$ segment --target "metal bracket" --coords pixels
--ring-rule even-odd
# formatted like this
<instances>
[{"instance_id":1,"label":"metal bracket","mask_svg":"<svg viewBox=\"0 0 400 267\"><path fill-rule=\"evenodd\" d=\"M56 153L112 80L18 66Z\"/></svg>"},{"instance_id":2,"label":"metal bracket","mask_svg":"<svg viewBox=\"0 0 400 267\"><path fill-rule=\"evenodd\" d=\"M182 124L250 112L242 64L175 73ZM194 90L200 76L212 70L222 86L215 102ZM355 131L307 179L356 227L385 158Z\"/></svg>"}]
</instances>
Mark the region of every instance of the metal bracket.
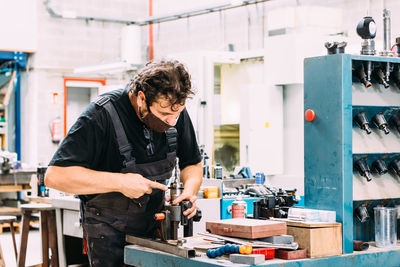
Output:
<instances>
[{"instance_id":1,"label":"metal bracket","mask_svg":"<svg viewBox=\"0 0 400 267\"><path fill-rule=\"evenodd\" d=\"M177 245L175 245L162 241L154 240L146 238L142 238L129 235L126 235L126 240L128 243L132 243L136 245L161 251L168 253L185 258L191 258L195 257L196 254L194 249L182 247Z\"/></svg>"}]
</instances>

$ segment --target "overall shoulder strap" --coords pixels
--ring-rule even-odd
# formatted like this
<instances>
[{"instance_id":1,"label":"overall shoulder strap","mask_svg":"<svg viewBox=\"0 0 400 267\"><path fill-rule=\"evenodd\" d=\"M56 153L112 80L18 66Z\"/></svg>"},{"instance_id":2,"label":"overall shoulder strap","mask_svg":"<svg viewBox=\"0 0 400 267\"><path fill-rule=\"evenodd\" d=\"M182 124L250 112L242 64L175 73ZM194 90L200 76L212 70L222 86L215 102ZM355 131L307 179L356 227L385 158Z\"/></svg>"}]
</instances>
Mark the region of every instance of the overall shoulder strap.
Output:
<instances>
[{"instance_id":1,"label":"overall shoulder strap","mask_svg":"<svg viewBox=\"0 0 400 267\"><path fill-rule=\"evenodd\" d=\"M132 151L133 149L130 143L129 143L119 116L115 109L115 108L111 101L109 97L105 96L106 97L102 97L96 101L96 105L104 107L110 116L115 130L116 135L120 153L124 158L124 164L135 159L133 157L132 155Z\"/></svg>"},{"instance_id":2,"label":"overall shoulder strap","mask_svg":"<svg viewBox=\"0 0 400 267\"><path fill-rule=\"evenodd\" d=\"M177 148L177 141L178 135L177 131L175 127L171 127L165 132L168 146L169 148L169 152L176 152Z\"/></svg>"}]
</instances>

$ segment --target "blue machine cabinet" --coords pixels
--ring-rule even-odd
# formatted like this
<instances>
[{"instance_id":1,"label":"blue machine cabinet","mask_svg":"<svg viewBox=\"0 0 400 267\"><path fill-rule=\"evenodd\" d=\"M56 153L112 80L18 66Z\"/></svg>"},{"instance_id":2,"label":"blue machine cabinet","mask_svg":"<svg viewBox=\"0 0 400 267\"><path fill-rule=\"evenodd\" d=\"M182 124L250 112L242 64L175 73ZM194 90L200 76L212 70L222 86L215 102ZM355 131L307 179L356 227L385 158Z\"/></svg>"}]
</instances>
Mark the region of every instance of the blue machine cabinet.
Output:
<instances>
[{"instance_id":1,"label":"blue machine cabinet","mask_svg":"<svg viewBox=\"0 0 400 267\"><path fill-rule=\"evenodd\" d=\"M230 208L232 204L235 200L235 198L222 198L221 201L221 219L231 219L232 217L232 213L227 211L230 211ZM257 198L251 197L253 198L243 198L243 202L244 200L247 204L247 214L252 216L253 214L254 206L254 202L260 200L261 200L261 198Z\"/></svg>"},{"instance_id":2,"label":"blue machine cabinet","mask_svg":"<svg viewBox=\"0 0 400 267\"><path fill-rule=\"evenodd\" d=\"M312 109L316 115L315 119L311 121L305 121L304 132L305 170L305 207L330 210L336 211L337 221L343 224L343 253L353 253L353 239L357 238L366 241L374 240L372 207L380 204L386 206L398 204L400 196L400 179L394 173L390 172L384 175L371 174L372 181L368 182L353 169L354 160L364 157L369 165L375 158L383 158L387 163L392 159L400 156L400 135L397 129L390 128L391 132L387 135L375 127L371 121L371 117L378 112L382 112L387 120L394 113L400 111L400 88L392 82L389 88L385 88L373 78L371 87L366 88L353 73L355 66L371 61L372 67L379 68L389 62L391 66L398 70L400 65L400 58L394 58L340 54L305 59L304 67L304 110ZM354 124L353 116L364 110L370 123L372 134L367 134ZM362 203L366 204L370 213L370 220L363 224L353 217L353 210Z\"/></svg>"}]
</instances>

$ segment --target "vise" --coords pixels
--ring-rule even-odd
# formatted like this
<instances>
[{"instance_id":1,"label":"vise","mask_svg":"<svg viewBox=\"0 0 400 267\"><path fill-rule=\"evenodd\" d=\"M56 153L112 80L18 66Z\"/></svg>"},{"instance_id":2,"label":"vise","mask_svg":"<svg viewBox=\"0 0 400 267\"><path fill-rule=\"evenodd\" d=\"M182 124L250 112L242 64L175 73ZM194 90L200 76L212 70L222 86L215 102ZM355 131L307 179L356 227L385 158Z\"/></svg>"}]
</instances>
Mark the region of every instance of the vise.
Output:
<instances>
[{"instance_id":1,"label":"vise","mask_svg":"<svg viewBox=\"0 0 400 267\"><path fill-rule=\"evenodd\" d=\"M267 219L271 217L278 218L287 218L289 208L298 203L298 200L295 199L295 195L296 189L292 190L288 190L276 189L270 188L263 185L252 185L246 189L245 194L253 196L262 198L259 200L254 202L253 219Z\"/></svg>"},{"instance_id":2,"label":"vise","mask_svg":"<svg viewBox=\"0 0 400 267\"><path fill-rule=\"evenodd\" d=\"M188 219L188 217L182 214L184 211L192 207L192 202L185 200L177 204L172 204L175 199L181 194L183 190L183 186L180 182L175 179L170 185L169 189L170 191L170 201L165 204L164 210L159 213L155 213L154 220L161 221L160 230L160 237L162 241L171 240L178 240L178 229L180 223L184 228L184 237L188 237L193 235L193 221L197 222L201 220L201 210L197 209L196 215L192 218Z\"/></svg>"}]
</instances>

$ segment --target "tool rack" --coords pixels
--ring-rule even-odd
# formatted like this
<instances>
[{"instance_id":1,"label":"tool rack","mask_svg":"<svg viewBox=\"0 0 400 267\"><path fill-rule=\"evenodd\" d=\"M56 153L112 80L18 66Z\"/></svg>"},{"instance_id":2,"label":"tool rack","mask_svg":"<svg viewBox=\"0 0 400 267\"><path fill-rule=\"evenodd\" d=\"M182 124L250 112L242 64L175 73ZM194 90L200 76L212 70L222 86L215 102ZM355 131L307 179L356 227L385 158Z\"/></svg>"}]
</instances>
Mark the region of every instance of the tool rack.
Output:
<instances>
[{"instance_id":1,"label":"tool rack","mask_svg":"<svg viewBox=\"0 0 400 267\"><path fill-rule=\"evenodd\" d=\"M348 54L338 54L306 59L304 65L304 106L305 112L314 112L315 120L305 121L304 131L305 161L305 207L336 211L337 221L342 223L343 247L343 254L353 253L353 240L374 241L374 219L372 208L379 204L383 206L393 206L400 203L400 177L391 171L383 175L372 173L370 183L353 168L355 160L364 158L370 166L373 161L379 158L383 159L389 167L389 163L395 158L400 157L400 135L398 130L389 125L390 134L386 134L371 123L371 117L378 112L382 112L387 120L395 113L400 111L400 88L390 80L390 87L386 88L372 77L370 88L365 87L353 73L357 65L372 61L372 67L379 68L388 62L395 71L400 67L400 58L352 55ZM368 134L357 126L353 119L360 111L365 111L372 133ZM353 215L356 208L362 204L366 205L370 217L367 222L362 223ZM387 266L394 266L400 262L400 249L386 249L383 253L393 253L394 256L388 258ZM370 258L376 260L378 255Z\"/></svg>"}]
</instances>

